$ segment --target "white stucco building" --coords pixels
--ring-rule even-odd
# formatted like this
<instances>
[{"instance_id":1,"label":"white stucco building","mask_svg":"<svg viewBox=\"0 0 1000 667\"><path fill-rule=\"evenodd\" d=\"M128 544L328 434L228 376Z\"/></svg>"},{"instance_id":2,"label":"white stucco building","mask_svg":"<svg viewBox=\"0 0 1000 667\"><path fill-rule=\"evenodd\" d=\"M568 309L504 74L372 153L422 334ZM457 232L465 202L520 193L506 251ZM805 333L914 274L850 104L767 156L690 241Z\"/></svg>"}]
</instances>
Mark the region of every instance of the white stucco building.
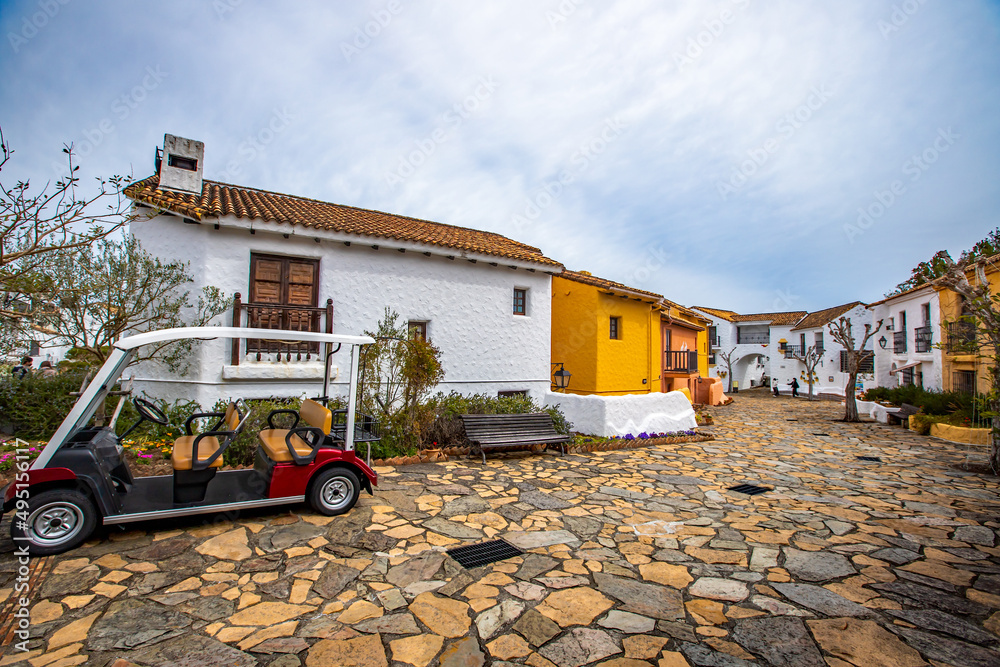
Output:
<instances>
[{"instance_id":1,"label":"white stucco building","mask_svg":"<svg viewBox=\"0 0 1000 667\"><path fill-rule=\"evenodd\" d=\"M229 296L240 294L240 307L217 318L222 325L317 330L351 335L375 330L387 307L440 349L445 376L439 390L469 393L526 392L541 403L550 388L551 275L563 267L538 249L492 233L201 179L203 144L167 135L158 174L129 186L128 193L139 215L130 230L148 252L165 260L185 260L194 279L192 296L204 286L216 286ZM220 398L319 395L323 372L314 350L279 350L273 342L242 340L238 350L221 341L204 341L193 350L192 370L182 386L146 366L136 369L137 388L157 397L193 399L208 407ZM334 357L334 367L346 374L348 359L344 353Z\"/></svg>"},{"instance_id":2,"label":"white stucco building","mask_svg":"<svg viewBox=\"0 0 1000 667\"><path fill-rule=\"evenodd\" d=\"M814 346L822 351L822 360L816 370L817 377L813 390L815 395L826 394L843 396L848 378L844 348L834 341L827 325L843 316L851 319L853 332L858 342L863 338L865 325L871 323L871 313L860 301L848 304L810 313L805 311L747 314L739 314L733 311L702 307L694 307L712 319L717 338L711 342L715 365L710 367L710 377L720 377L728 371L719 354L733 350L733 379L744 389L763 384L777 385L781 393L791 393L791 379L798 379L802 396L809 390L804 379L805 365L794 357ZM869 372L859 377L864 388L875 386L875 376ZM870 340L867 349L873 348Z\"/></svg>"},{"instance_id":3,"label":"white stucco building","mask_svg":"<svg viewBox=\"0 0 1000 667\"><path fill-rule=\"evenodd\" d=\"M941 320L939 293L932 285L925 285L869 305L874 322L883 321L883 332L876 336L878 342L875 346L875 378L878 386L893 387L912 384L931 390L942 391L942 350L937 346L940 342Z\"/></svg>"}]
</instances>

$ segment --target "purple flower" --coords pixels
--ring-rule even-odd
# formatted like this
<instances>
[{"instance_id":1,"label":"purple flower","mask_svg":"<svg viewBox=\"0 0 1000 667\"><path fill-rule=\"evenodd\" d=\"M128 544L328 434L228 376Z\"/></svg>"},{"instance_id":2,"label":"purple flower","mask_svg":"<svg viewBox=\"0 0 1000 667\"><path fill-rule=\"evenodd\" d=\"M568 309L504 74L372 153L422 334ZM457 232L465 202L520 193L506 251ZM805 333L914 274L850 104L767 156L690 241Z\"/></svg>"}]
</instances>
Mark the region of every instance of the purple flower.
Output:
<instances>
[{"instance_id":1,"label":"purple flower","mask_svg":"<svg viewBox=\"0 0 1000 667\"><path fill-rule=\"evenodd\" d=\"M641 432L638 436L639 439L647 439L650 437L648 433L645 432Z\"/></svg>"},{"instance_id":2,"label":"purple flower","mask_svg":"<svg viewBox=\"0 0 1000 667\"><path fill-rule=\"evenodd\" d=\"M633 435L630 432L629 434L627 434L623 437L627 440L633 440L635 439Z\"/></svg>"}]
</instances>

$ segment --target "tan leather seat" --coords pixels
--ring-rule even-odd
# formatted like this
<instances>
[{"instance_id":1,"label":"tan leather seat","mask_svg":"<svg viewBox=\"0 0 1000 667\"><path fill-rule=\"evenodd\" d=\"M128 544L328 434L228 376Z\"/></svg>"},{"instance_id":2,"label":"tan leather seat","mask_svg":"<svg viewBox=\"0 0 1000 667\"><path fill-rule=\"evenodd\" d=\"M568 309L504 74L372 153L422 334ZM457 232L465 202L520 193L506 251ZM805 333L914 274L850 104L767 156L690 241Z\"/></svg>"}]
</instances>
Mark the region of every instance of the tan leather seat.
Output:
<instances>
[{"instance_id":1,"label":"tan leather seat","mask_svg":"<svg viewBox=\"0 0 1000 667\"><path fill-rule=\"evenodd\" d=\"M259 433L260 444L265 454L272 460L276 462L290 462L294 460L287 444L288 433L293 429L278 429L274 428L264 430ZM323 405L311 399L305 399L298 412L300 421L298 426L307 425L318 429L325 434L329 434L331 430L333 413ZM292 434L290 440L297 456L306 457L313 453L314 448L297 434Z\"/></svg>"},{"instance_id":2,"label":"tan leather seat","mask_svg":"<svg viewBox=\"0 0 1000 667\"><path fill-rule=\"evenodd\" d=\"M195 439L199 436L194 435L190 436L183 436L174 441L173 450L171 457L171 462L174 470L191 470L193 459L193 446ZM198 460L203 463L209 459L220 447L219 440L213 436L206 436L199 441L198 452ZM223 466L223 459L220 455L208 467L217 468Z\"/></svg>"},{"instance_id":3,"label":"tan leather seat","mask_svg":"<svg viewBox=\"0 0 1000 667\"><path fill-rule=\"evenodd\" d=\"M194 442L198 440L198 461L203 464L216 454L223 445L216 436L203 434L184 435L174 441L171 462L174 470L191 470L193 466L193 460ZM225 426L230 432L235 432L240 423L240 416L235 403L231 403L227 409L221 421L217 426ZM220 468L223 464L223 457L220 455L206 467L213 468Z\"/></svg>"}]
</instances>

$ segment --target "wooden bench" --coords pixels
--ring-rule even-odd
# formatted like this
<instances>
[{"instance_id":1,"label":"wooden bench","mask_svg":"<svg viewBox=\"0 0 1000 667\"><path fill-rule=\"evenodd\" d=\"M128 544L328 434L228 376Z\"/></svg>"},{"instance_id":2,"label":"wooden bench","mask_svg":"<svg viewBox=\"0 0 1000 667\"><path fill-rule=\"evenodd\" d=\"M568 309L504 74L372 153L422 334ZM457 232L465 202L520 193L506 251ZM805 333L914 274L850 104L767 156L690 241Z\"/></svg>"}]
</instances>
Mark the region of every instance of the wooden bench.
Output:
<instances>
[{"instance_id":1,"label":"wooden bench","mask_svg":"<svg viewBox=\"0 0 1000 667\"><path fill-rule=\"evenodd\" d=\"M540 413L492 415L468 414L460 416L464 424L466 436L474 449L478 448L485 465L486 459L485 451L489 449L510 448L522 448L545 443L546 449L557 444L564 456L566 444L572 437L557 433L553 426L551 416L547 412Z\"/></svg>"},{"instance_id":2,"label":"wooden bench","mask_svg":"<svg viewBox=\"0 0 1000 667\"><path fill-rule=\"evenodd\" d=\"M887 422L890 424L899 424L908 427L908 421L909 417L918 413L921 410L915 406L908 404L902 404L899 410L887 413Z\"/></svg>"}]
</instances>

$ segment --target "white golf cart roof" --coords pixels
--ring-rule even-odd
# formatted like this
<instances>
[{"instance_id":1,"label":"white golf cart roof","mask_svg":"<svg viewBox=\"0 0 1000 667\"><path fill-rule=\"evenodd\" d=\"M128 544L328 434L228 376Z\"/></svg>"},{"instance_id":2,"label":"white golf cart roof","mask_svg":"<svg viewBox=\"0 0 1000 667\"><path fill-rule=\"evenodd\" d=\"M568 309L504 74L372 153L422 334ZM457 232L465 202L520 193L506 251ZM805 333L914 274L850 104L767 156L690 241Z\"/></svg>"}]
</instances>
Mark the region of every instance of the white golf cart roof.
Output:
<instances>
[{"instance_id":1,"label":"white golf cart roof","mask_svg":"<svg viewBox=\"0 0 1000 667\"><path fill-rule=\"evenodd\" d=\"M232 327L188 327L159 330L122 338L115 342L107 359L77 401L32 466L33 470L44 468L55 453L71 434L87 424L101 402L112 389L134 357L136 349L144 345L184 340L239 339L260 339L270 341L313 342L351 346L351 363L348 428L353 435L353 413L357 384L358 356L355 352L356 347L376 342L372 337L284 330Z\"/></svg>"}]
</instances>

